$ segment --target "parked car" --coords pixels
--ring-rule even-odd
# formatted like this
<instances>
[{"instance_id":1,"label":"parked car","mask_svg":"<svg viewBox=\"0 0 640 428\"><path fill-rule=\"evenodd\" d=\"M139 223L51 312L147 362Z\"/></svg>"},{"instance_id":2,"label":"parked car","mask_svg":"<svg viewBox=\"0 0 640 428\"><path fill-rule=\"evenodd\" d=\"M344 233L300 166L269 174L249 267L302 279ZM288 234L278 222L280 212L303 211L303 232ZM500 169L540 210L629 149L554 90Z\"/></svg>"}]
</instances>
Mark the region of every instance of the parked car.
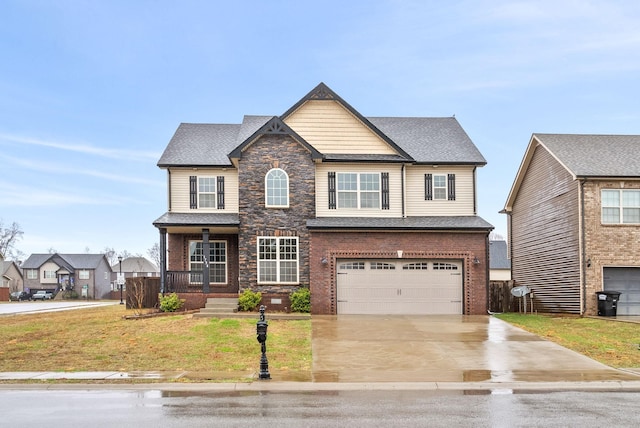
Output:
<instances>
[{"instance_id":1,"label":"parked car","mask_svg":"<svg viewBox=\"0 0 640 428\"><path fill-rule=\"evenodd\" d=\"M33 294L31 299L36 300L49 300L53 298L53 297L52 293L44 290L40 290Z\"/></svg>"},{"instance_id":2,"label":"parked car","mask_svg":"<svg viewBox=\"0 0 640 428\"><path fill-rule=\"evenodd\" d=\"M28 292L24 291L16 291L10 293L10 301L20 301L31 300L31 296Z\"/></svg>"}]
</instances>

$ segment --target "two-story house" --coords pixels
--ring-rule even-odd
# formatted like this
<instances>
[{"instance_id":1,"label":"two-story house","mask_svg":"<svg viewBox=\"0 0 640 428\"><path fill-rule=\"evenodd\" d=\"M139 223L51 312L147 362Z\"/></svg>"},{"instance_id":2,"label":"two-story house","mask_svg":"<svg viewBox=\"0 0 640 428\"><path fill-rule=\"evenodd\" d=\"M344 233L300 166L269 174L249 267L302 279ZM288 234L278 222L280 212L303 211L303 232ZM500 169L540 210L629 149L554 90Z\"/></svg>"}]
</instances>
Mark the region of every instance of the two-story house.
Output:
<instances>
[{"instance_id":1,"label":"two-story house","mask_svg":"<svg viewBox=\"0 0 640 428\"><path fill-rule=\"evenodd\" d=\"M61 290L73 290L81 297L92 299L110 299L110 281L112 270L104 254L59 254L31 254L21 266L23 273L24 289L34 293L38 290L45 290L55 293Z\"/></svg>"},{"instance_id":2,"label":"two-story house","mask_svg":"<svg viewBox=\"0 0 640 428\"><path fill-rule=\"evenodd\" d=\"M168 211L153 223L160 231L161 287L166 291L197 291L201 297L234 296L246 289L262 292L264 304L271 310L288 310L290 293L301 287L310 287L312 314L486 314L487 307L488 265L488 233L494 228L477 215L476 170L487 163L455 118L385 117L364 117L322 82L280 116L245 116L240 124L181 124L157 164L168 174Z\"/></svg>"},{"instance_id":3,"label":"two-story house","mask_svg":"<svg viewBox=\"0 0 640 428\"><path fill-rule=\"evenodd\" d=\"M640 163L637 156L640 151L640 135L577 135L536 133L532 135L503 210L508 216L510 251L513 279L520 285L525 285L533 290L536 310L543 312L563 312L579 314L597 315L597 291L622 291L617 307L617 315L640 315Z\"/></svg>"}]
</instances>

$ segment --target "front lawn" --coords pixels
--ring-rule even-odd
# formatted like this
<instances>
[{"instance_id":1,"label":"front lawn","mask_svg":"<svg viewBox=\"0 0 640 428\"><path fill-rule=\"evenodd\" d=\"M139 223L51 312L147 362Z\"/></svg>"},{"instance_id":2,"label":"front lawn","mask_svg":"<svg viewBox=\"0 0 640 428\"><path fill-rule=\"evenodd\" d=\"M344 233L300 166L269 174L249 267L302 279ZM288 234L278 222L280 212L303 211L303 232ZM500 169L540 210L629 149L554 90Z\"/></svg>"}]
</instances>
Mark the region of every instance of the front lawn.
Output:
<instances>
[{"instance_id":1,"label":"front lawn","mask_svg":"<svg viewBox=\"0 0 640 428\"><path fill-rule=\"evenodd\" d=\"M585 318L574 316L533 315L529 314L506 313L495 316L501 319L528 331L580 353L609 366L620 368L640 368L640 324L614 321L605 319Z\"/></svg>"}]
</instances>

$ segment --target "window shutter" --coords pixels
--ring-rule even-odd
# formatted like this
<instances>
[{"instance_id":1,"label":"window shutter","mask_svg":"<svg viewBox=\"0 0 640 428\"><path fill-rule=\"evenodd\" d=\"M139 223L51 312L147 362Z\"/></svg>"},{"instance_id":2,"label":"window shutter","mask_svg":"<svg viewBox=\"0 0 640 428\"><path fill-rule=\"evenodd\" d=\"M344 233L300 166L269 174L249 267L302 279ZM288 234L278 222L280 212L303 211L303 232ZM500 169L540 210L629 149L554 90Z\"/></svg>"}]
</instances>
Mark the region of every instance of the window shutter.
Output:
<instances>
[{"instance_id":1,"label":"window shutter","mask_svg":"<svg viewBox=\"0 0 640 428\"><path fill-rule=\"evenodd\" d=\"M432 183L432 174L425 174L425 200L432 200L433 198Z\"/></svg>"},{"instance_id":2,"label":"window shutter","mask_svg":"<svg viewBox=\"0 0 640 428\"><path fill-rule=\"evenodd\" d=\"M190 209L197 209L197 176L191 176L189 177L190 189Z\"/></svg>"},{"instance_id":3,"label":"window shutter","mask_svg":"<svg viewBox=\"0 0 640 428\"><path fill-rule=\"evenodd\" d=\"M387 172L382 172L381 175L381 183L382 209L387 211L390 207L389 202L389 173Z\"/></svg>"},{"instance_id":4,"label":"window shutter","mask_svg":"<svg viewBox=\"0 0 640 428\"><path fill-rule=\"evenodd\" d=\"M217 179L217 208L220 209L224 209L225 207L224 194L224 176L218 176Z\"/></svg>"},{"instance_id":5,"label":"window shutter","mask_svg":"<svg viewBox=\"0 0 640 428\"><path fill-rule=\"evenodd\" d=\"M448 200L453 201L455 201L455 174L448 174Z\"/></svg>"},{"instance_id":6,"label":"window shutter","mask_svg":"<svg viewBox=\"0 0 640 428\"><path fill-rule=\"evenodd\" d=\"M336 209L336 172L328 172L328 209Z\"/></svg>"}]
</instances>

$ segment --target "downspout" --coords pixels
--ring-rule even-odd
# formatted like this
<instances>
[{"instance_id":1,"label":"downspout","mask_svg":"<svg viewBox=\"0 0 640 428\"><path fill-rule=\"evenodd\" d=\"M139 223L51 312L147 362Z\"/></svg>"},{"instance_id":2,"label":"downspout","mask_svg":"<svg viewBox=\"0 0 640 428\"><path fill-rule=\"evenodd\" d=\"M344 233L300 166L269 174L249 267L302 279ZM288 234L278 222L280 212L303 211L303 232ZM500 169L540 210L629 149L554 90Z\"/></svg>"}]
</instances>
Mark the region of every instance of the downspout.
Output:
<instances>
[{"instance_id":1,"label":"downspout","mask_svg":"<svg viewBox=\"0 0 640 428\"><path fill-rule=\"evenodd\" d=\"M167 198L168 204L168 211L171 212L172 210L171 191L171 173L170 169L167 169L167 186L168 194Z\"/></svg>"},{"instance_id":2,"label":"downspout","mask_svg":"<svg viewBox=\"0 0 640 428\"><path fill-rule=\"evenodd\" d=\"M587 179L582 179L579 181L580 197L580 230L581 252L580 268L582 274L581 311L580 315L584 315L586 311L586 298L587 300L586 292L587 288L586 273L586 244L585 210L584 185Z\"/></svg>"},{"instance_id":3,"label":"downspout","mask_svg":"<svg viewBox=\"0 0 640 428\"><path fill-rule=\"evenodd\" d=\"M166 288L167 264L166 238L167 230L166 228L159 228L160 238L160 249L159 247L160 255L160 288L162 296L164 297Z\"/></svg>"},{"instance_id":4,"label":"downspout","mask_svg":"<svg viewBox=\"0 0 640 428\"><path fill-rule=\"evenodd\" d=\"M477 190L476 186L477 178L476 176L477 172L477 166L474 166L473 173L473 209L474 215L477 215Z\"/></svg>"}]
</instances>

